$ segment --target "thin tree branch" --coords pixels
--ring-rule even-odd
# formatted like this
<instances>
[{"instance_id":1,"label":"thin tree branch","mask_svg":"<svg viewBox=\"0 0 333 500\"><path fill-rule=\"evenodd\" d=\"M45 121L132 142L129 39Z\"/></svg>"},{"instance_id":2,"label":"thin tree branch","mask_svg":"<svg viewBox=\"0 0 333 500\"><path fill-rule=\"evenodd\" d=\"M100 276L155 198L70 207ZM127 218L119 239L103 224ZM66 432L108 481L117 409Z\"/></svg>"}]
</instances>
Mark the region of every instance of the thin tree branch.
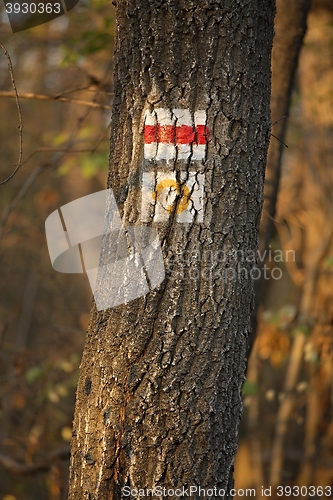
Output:
<instances>
[{"instance_id":1,"label":"thin tree branch","mask_svg":"<svg viewBox=\"0 0 333 500\"><path fill-rule=\"evenodd\" d=\"M81 105L97 109L104 109L111 110L113 106L100 104L95 102L86 101L78 99L66 97L62 97L58 95L52 96L45 95L41 94L27 93L21 93L17 96L21 99L29 99L58 101L72 104ZM16 96L13 92L5 91L0 91L0 97L7 97L12 98Z\"/></svg>"},{"instance_id":2,"label":"thin tree branch","mask_svg":"<svg viewBox=\"0 0 333 500\"><path fill-rule=\"evenodd\" d=\"M283 116L278 119L273 123L272 122L272 127L276 124L280 122L282 119L287 118L288 115L285 115Z\"/></svg>"},{"instance_id":3,"label":"thin tree branch","mask_svg":"<svg viewBox=\"0 0 333 500\"><path fill-rule=\"evenodd\" d=\"M69 151L73 145L77 134L84 121L92 110L88 109L82 117L78 120L76 128L72 132L65 146L63 151L57 151L51 161L46 164L37 167L30 175L22 187L9 205L6 206L2 214L0 221L0 243L3 236L5 226L9 216L33 183L39 174L50 167L55 167L58 163ZM110 122L108 126L103 132L97 143L92 149L93 153L97 148L104 138L111 124ZM43 148L36 148L23 162L24 165L31 157L39 151L43 150ZM105 80L111 68L109 68L103 80ZM100 91L97 89L95 99Z\"/></svg>"},{"instance_id":4,"label":"thin tree branch","mask_svg":"<svg viewBox=\"0 0 333 500\"><path fill-rule=\"evenodd\" d=\"M278 140L280 142L287 148L289 148L289 146L285 143L278 137L271 133L271 136Z\"/></svg>"},{"instance_id":5,"label":"thin tree branch","mask_svg":"<svg viewBox=\"0 0 333 500\"><path fill-rule=\"evenodd\" d=\"M11 59L9 54L5 47L0 43L0 46L4 52L7 58L9 71L10 73L12 84L15 93L10 93L11 97L15 97L18 112L19 120L20 124L18 128L19 130L19 157L18 162L15 167L15 169L10 176L5 179L5 180L0 182L0 185L2 185L9 181L16 173L21 166L22 158L22 147L23 125L22 116L19 101L18 93L16 87L13 70Z\"/></svg>"},{"instance_id":6,"label":"thin tree branch","mask_svg":"<svg viewBox=\"0 0 333 500\"><path fill-rule=\"evenodd\" d=\"M34 464L26 464L22 462L16 460L0 452L0 464L6 469L13 473L18 474L33 474L37 472L44 471L50 469L54 461L69 458L69 452L70 450L69 445L55 450L47 454L42 461Z\"/></svg>"},{"instance_id":7,"label":"thin tree branch","mask_svg":"<svg viewBox=\"0 0 333 500\"><path fill-rule=\"evenodd\" d=\"M71 147L74 142L75 136L80 127L80 124L66 143L63 148L42 148L44 147L37 148L21 163L24 164L33 157L36 153L48 151L56 153L53 159L47 164L42 166L38 166L30 175L17 194L12 201L5 208L0 219L0 243L3 236L3 231L8 218L13 209L14 209L33 183L40 173L46 170L47 168L56 166L59 161L68 153L95 152L106 135L106 134L110 127L110 123L103 132L98 140L92 148L79 150L71 150Z\"/></svg>"},{"instance_id":8,"label":"thin tree branch","mask_svg":"<svg viewBox=\"0 0 333 500\"><path fill-rule=\"evenodd\" d=\"M86 90L84 91L88 91L90 89L90 85L86 85L88 86L78 87L79 86L72 88L68 89L64 91L60 92L56 94L55 95L56 98L62 97L67 94L76 92Z\"/></svg>"},{"instance_id":9,"label":"thin tree branch","mask_svg":"<svg viewBox=\"0 0 333 500\"><path fill-rule=\"evenodd\" d=\"M96 85L92 84L89 84L89 85L81 87L78 86L70 89L65 90L54 95L56 96L53 97L59 98L71 93L82 91L91 92L96 93ZM114 92L110 92L103 89L105 88L98 88L98 91L102 90L104 95L114 95Z\"/></svg>"}]
</instances>

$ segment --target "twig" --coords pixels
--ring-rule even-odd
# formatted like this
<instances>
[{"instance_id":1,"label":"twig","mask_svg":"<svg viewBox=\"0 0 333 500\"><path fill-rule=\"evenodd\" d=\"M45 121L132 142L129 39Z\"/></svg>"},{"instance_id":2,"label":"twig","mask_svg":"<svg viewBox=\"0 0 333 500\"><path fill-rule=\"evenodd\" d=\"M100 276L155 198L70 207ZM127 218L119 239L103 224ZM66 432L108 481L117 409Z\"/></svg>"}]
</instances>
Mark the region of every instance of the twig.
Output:
<instances>
[{"instance_id":1,"label":"twig","mask_svg":"<svg viewBox=\"0 0 333 500\"><path fill-rule=\"evenodd\" d=\"M56 98L62 97L67 94L81 91L92 92L96 93L96 88L92 88L93 86L94 85L90 84L89 85L81 87L76 87L65 90L56 94L55 95ZM106 95L114 95L114 92L110 92L103 89L99 89L99 90L103 90L103 94Z\"/></svg>"},{"instance_id":2,"label":"twig","mask_svg":"<svg viewBox=\"0 0 333 500\"><path fill-rule=\"evenodd\" d=\"M100 104L99 103L72 98L58 96L60 95L50 96L41 94L27 93L21 93L17 96L22 99L29 99L58 101L72 104L81 105L85 105L85 106L97 109L104 109L111 110L113 106ZM0 97L7 97L11 98L15 97L15 93L6 91L0 91Z\"/></svg>"},{"instance_id":3,"label":"twig","mask_svg":"<svg viewBox=\"0 0 333 500\"><path fill-rule=\"evenodd\" d=\"M33 183L39 174L46 170L49 167L55 167L60 160L69 152L68 150L73 146L76 136L82 124L89 114L92 109L88 109L82 117L80 117L75 128L72 132L68 140L64 149L63 154L59 151L55 153L54 158L48 163L37 167L30 175L11 203L4 209L0 222L0 242L4 233L4 228L9 216ZM92 152L96 151L97 148L104 138L110 126L110 123L97 142L97 144L92 148ZM27 162L32 156L43 148L38 148L30 154L28 158L23 161L23 164ZM107 75L110 70L110 67L105 76L104 81L107 77ZM97 90L95 98L96 98L100 90Z\"/></svg>"},{"instance_id":4,"label":"twig","mask_svg":"<svg viewBox=\"0 0 333 500\"><path fill-rule=\"evenodd\" d=\"M0 464L6 469L13 473L18 474L33 474L37 472L44 471L50 469L54 461L61 459L65 459L69 458L69 454L70 450L69 446L65 446L55 450L46 455L43 460L37 463L33 464L26 464L22 462L16 460L0 452Z\"/></svg>"},{"instance_id":5,"label":"twig","mask_svg":"<svg viewBox=\"0 0 333 500\"><path fill-rule=\"evenodd\" d=\"M272 122L272 126L273 126L282 120L282 119L287 118L288 115L285 115L281 117L273 123Z\"/></svg>"},{"instance_id":6,"label":"twig","mask_svg":"<svg viewBox=\"0 0 333 500\"><path fill-rule=\"evenodd\" d=\"M40 173L44 171L49 167L53 167L67 154L73 152L77 153L80 152L86 152L82 149L81 151L71 150L71 146L73 145L76 133L80 127L79 123L77 127L73 132L63 149L61 148L49 148L49 150L55 152L54 158L47 164L42 166L38 166L30 175L17 194L12 201L5 208L0 219L0 243L3 236L4 228L8 218L13 209L14 209L33 183ZM87 151L90 152L95 152L106 135L106 134L110 127L110 123L103 132L94 146ZM38 152L47 151L48 148L37 148L21 163L24 164Z\"/></svg>"},{"instance_id":7,"label":"twig","mask_svg":"<svg viewBox=\"0 0 333 500\"><path fill-rule=\"evenodd\" d=\"M270 135L272 136L285 146L287 148L288 148L290 147L279 138L273 134L271 133ZM1 96L1 92L0 94Z\"/></svg>"},{"instance_id":8,"label":"twig","mask_svg":"<svg viewBox=\"0 0 333 500\"><path fill-rule=\"evenodd\" d=\"M22 116L19 101L19 99L15 83L13 69L10 56L8 52L4 46L0 42L0 46L4 52L7 58L8 66L14 91L14 93L11 93L13 98L15 96L18 113L19 119L20 124L18 128L19 130L19 157L18 162L15 167L15 169L10 176L3 181L0 182L0 185L2 185L9 181L16 173L21 166L22 158L22 147L23 125Z\"/></svg>"},{"instance_id":9,"label":"twig","mask_svg":"<svg viewBox=\"0 0 333 500\"><path fill-rule=\"evenodd\" d=\"M56 98L62 97L66 94L67 94L75 92L85 90L86 92L89 88L90 90L90 85L87 86L79 87L78 86L73 88L68 89L64 91L60 92L55 95Z\"/></svg>"},{"instance_id":10,"label":"twig","mask_svg":"<svg viewBox=\"0 0 333 500\"><path fill-rule=\"evenodd\" d=\"M280 222L275 218L271 216L267 210L263 209L263 211L269 219L273 221L276 225L283 226L284 226L284 224Z\"/></svg>"},{"instance_id":11,"label":"twig","mask_svg":"<svg viewBox=\"0 0 333 500\"><path fill-rule=\"evenodd\" d=\"M275 227L278 233L284 255L288 255L289 250L295 253L301 248L303 226L299 225L299 220L294 212L289 212L282 217L283 222ZM295 285L299 287L304 284L304 270L298 266L295 258L290 259L286 257L285 263L288 273Z\"/></svg>"}]
</instances>

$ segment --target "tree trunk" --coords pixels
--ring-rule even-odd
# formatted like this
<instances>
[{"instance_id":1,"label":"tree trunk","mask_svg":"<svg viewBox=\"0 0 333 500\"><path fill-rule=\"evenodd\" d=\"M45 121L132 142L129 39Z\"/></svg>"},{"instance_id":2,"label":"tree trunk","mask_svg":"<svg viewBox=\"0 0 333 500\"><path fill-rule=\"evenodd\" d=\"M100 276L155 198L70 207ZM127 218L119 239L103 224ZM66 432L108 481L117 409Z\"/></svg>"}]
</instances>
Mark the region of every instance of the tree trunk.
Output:
<instances>
[{"instance_id":1,"label":"tree trunk","mask_svg":"<svg viewBox=\"0 0 333 500\"><path fill-rule=\"evenodd\" d=\"M274 218L276 210L276 204L280 181L282 160L292 91L295 75L297 69L300 51L306 30L306 22L312 0L276 0L277 14L275 20L275 32L272 55L272 85L271 106L272 134L269 147L265 178L264 197L264 204L260 228L260 241L259 252L262 257L268 252L269 246L274 230ZM265 279L257 279L255 285L255 305L252 318L252 334L249 339L249 352L254 341L257 325L257 314L265 289ZM266 262L261 262L263 267Z\"/></svg>"},{"instance_id":2,"label":"tree trunk","mask_svg":"<svg viewBox=\"0 0 333 500\"><path fill-rule=\"evenodd\" d=\"M295 0L291 2L287 0L277 0L277 13L275 25L275 32L272 56L272 87L271 106L272 132L276 137L272 137L270 142L266 172L264 196L265 200L260 230L260 248L262 252L267 249L271 238L274 226L273 221L275 214L277 196L281 171L281 163L284 146L289 110L294 79L298 63L300 51L306 30L308 14L312 0Z\"/></svg>"},{"instance_id":3,"label":"tree trunk","mask_svg":"<svg viewBox=\"0 0 333 500\"><path fill-rule=\"evenodd\" d=\"M72 443L69 499L120 499L124 485L132 488L162 488L163 498L177 498L177 494L163 490L194 487L217 488L211 498L228 498L233 484L233 465L237 447L237 430L242 411L241 391L244 378L246 349L253 301L253 284L250 273L257 248L265 165L270 129L270 60L275 6L273 0L199 1L123 0L117 4L115 55L115 90L111 134L109 187L113 189L124 224L149 225L157 229L161 242L167 277L157 289L131 302L100 313L93 307L80 371ZM194 122L199 115L204 121L204 138L209 135L203 158L195 152L199 127L194 129L190 155L184 159L177 145L175 157L159 160L157 155L144 159L144 118L165 113L172 119L181 115L180 110ZM176 196L167 217L159 219L156 213L143 215L143 174L158 176L166 173L177 183ZM191 175L205 183L203 202L183 218L184 186ZM153 494L145 491L141 495L147 499ZM200 495L192 489L192 498Z\"/></svg>"}]
</instances>

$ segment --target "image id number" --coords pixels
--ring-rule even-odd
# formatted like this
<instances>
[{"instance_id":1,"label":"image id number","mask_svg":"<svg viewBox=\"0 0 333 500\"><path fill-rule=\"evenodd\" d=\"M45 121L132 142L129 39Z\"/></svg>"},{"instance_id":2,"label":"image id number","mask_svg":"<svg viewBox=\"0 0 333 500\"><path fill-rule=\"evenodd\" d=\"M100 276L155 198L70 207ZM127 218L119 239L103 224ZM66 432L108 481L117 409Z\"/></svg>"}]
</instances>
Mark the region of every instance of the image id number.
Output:
<instances>
[{"instance_id":1,"label":"image id number","mask_svg":"<svg viewBox=\"0 0 333 500\"><path fill-rule=\"evenodd\" d=\"M24 3L21 5L18 3L6 3L6 11L8 14L17 13L15 14L22 13L26 14L29 13L33 14L38 13L42 14L45 13L49 14L53 13L58 14L61 12L61 7L60 3L55 3L54 5L50 3L45 4L41 3L35 4L37 3Z\"/></svg>"}]
</instances>

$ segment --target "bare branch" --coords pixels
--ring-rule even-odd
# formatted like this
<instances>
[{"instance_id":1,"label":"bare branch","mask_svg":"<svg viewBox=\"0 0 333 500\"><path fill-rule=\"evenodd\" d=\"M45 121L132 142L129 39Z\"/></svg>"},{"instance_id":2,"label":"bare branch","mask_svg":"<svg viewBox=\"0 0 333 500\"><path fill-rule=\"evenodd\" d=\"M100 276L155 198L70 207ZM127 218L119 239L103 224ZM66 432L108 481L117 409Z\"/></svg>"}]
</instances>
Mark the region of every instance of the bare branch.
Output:
<instances>
[{"instance_id":1,"label":"bare branch","mask_svg":"<svg viewBox=\"0 0 333 500\"><path fill-rule=\"evenodd\" d=\"M0 219L0 243L4 233L4 228L10 214L15 208L38 176L40 174L49 168L56 167L56 166L66 154L73 152L85 152L84 150L78 151L71 149L75 142L75 138L83 123L91 111L91 107L85 111L84 115L80 117L75 128L72 132L67 142L63 148L48 148L53 149L55 153L52 159L47 163L37 167L30 175L14 198L5 208ZM105 137L109 129L111 124L109 123L94 146L88 151L95 152L102 141ZM30 160L35 154L41 151L47 151L47 148L40 147L35 149L23 162L22 164L24 164ZM103 80L105 80L110 69L109 68ZM96 90L96 98L100 90Z\"/></svg>"},{"instance_id":2,"label":"bare branch","mask_svg":"<svg viewBox=\"0 0 333 500\"><path fill-rule=\"evenodd\" d=\"M6 469L13 473L18 474L33 474L37 472L48 470L52 466L54 461L69 458L69 446L65 446L55 450L46 455L44 459L34 464L26 464L22 462L16 460L0 452L0 464Z\"/></svg>"},{"instance_id":3,"label":"bare branch","mask_svg":"<svg viewBox=\"0 0 333 500\"><path fill-rule=\"evenodd\" d=\"M110 122L92 148L83 148L79 150L72 150L71 148L74 142L75 135L80 127L80 125L78 125L77 129L73 132L72 137L68 140L66 145L62 148L42 148L44 147L37 148L21 163L24 164L34 156L37 152L52 152L56 153L53 159L48 163L38 167L31 173L15 197L5 208L0 219L0 243L3 236L3 231L8 218L10 214L14 209L38 176L41 173L50 167L55 167L64 156L69 153L95 152L105 137L110 127Z\"/></svg>"},{"instance_id":4,"label":"bare branch","mask_svg":"<svg viewBox=\"0 0 333 500\"><path fill-rule=\"evenodd\" d=\"M58 96L60 95L50 96L41 94L27 93L21 93L17 96L21 99L31 99L53 101L58 101L67 103L71 104L82 105L93 108L98 109L104 109L111 110L113 106L100 104L95 102L86 101L78 99L66 97ZM5 97L14 98L15 94L12 92L4 91L0 91L0 97Z\"/></svg>"},{"instance_id":5,"label":"bare branch","mask_svg":"<svg viewBox=\"0 0 333 500\"><path fill-rule=\"evenodd\" d=\"M278 119L273 123L272 122L272 127L276 124L278 123L285 118L287 118L288 115L285 115L283 116Z\"/></svg>"},{"instance_id":6,"label":"bare branch","mask_svg":"<svg viewBox=\"0 0 333 500\"><path fill-rule=\"evenodd\" d=\"M281 143L287 148L289 148L289 146L285 143L278 137L271 133L271 136L275 138L276 139Z\"/></svg>"},{"instance_id":7,"label":"bare branch","mask_svg":"<svg viewBox=\"0 0 333 500\"><path fill-rule=\"evenodd\" d=\"M21 166L22 158L22 147L23 125L22 116L19 101L19 99L16 87L13 70L11 59L9 54L5 47L0 43L0 46L4 52L7 58L9 71L10 73L12 84L14 91L11 96L15 98L18 112L19 120L20 124L18 128L19 130L19 157L18 162L15 167L15 169L10 176L3 181L0 182L0 185L2 185L9 181L16 173Z\"/></svg>"}]
</instances>

